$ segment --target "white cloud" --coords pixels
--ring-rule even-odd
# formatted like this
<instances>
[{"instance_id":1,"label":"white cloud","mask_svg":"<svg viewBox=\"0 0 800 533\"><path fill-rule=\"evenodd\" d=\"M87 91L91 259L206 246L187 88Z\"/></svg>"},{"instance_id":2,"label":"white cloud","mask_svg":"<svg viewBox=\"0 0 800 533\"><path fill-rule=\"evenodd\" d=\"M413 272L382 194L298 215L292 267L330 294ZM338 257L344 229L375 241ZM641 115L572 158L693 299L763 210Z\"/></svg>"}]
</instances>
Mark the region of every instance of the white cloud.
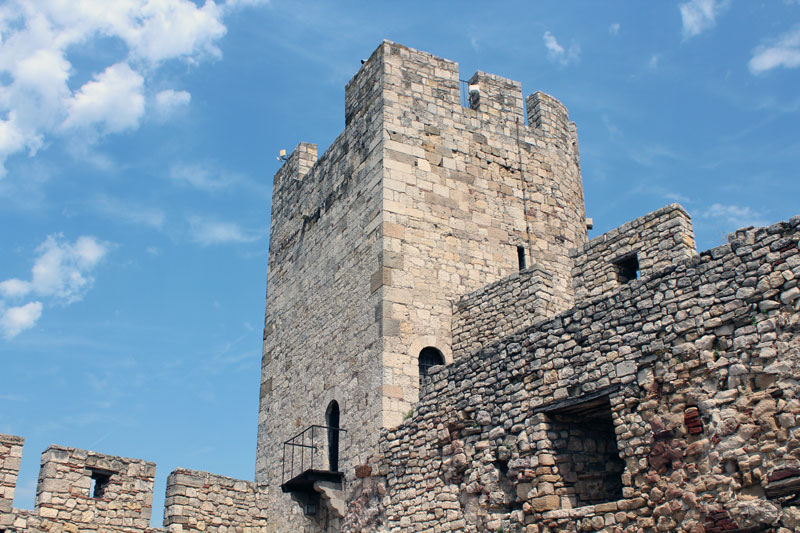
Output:
<instances>
[{"instance_id":1,"label":"white cloud","mask_svg":"<svg viewBox=\"0 0 800 533\"><path fill-rule=\"evenodd\" d=\"M97 212L108 217L127 223L159 229L163 227L166 217L162 210L155 208L150 208L136 205L102 194L98 194L91 200L91 207Z\"/></svg>"},{"instance_id":2,"label":"white cloud","mask_svg":"<svg viewBox=\"0 0 800 533\"><path fill-rule=\"evenodd\" d=\"M660 55L658 54L652 54L649 59L647 63L647 65L648 69L653 70L657 70L659 65L660 59Z\"/></svg>"},{"instance_id":3,"label":"white cloud","mask_svg":"<svg viewBox=\"0 0 800 533\"><path fill-rule=\"evenodd\" d=\"M13 338L21 332L34 326L41 316L42 310L42 303L38 301L28 303L24 305L1 310L0 321L0 328L3 332L3 336L7 339Z\"/></svg>"},{"instance_id":4,"label":"white cloud","mask_svg":"<svg viewBox=\"0 0 800 533\"><path fill-rule=\"evenodd\" d=\"M233 222L226 222L198 216L193 216L188 218L190 226L191 240L204 246L219 244L252 242L259 239L260 235L256 233L243 230L239 225Z\"/></svg>"},{"instance_id":5,"label":"white cloud","mask_svg":"<svg viewBox=\"0 0 800 533\"><path fill-rule=\"evenodd\" d=\"M200 162L180 162L172 164L167 176L175 185L183 187L190 187L206 193L227 193L237 190L246 190L249 194L265 198L269 198L271 191L267 184L253 179L246 174L235 172L222 167L212 160L207 160Z\"/></svg>"},{"instance_id":6,"label":"white cloud","mask_svg":"<svg viewBox=\"0 0 800 533\"><path fill-rule=\"evenodd\" d=\"M480 45L478 40L476 36L472 36L470 39L470 44L473 49L476 53L480 51Z\"/></svg>"},{"instance_id":7,"label":"white cloud","mask_svg":"<svg viewBox=\"0 0 800 533\"><path fill-rule=\"evenodd\" d=\"M230 180L215 176L207 165L193 164L176 164L171 167L169 176L175 182L187 184L195 188L206 191L215 191L225 188L230 185Z\"/></svg>"},{"instance_id":8,"label":"white cloud","mask_svg":"<svg viewBox=\"0 0 800 533\"><path fill-rule=\"evenodd\" d=\"M270 0L227 0L226 4L225 4L227 8L236 8L246 6L250 6L267 5L271 3Z\"/></svg>"},{"instance_id":9,"label":"white cloud","mask_svg":"<svg viewBox=\"0 0 800 533\"><path fill-rule=\"evenodd\" d=\"M137 127L140 119L144 112L144 98L143 93L144 77L131 69L127 63L118 63L109 67L91 81L86 83L67 103L67 117L63 124L64 128L77 128L101 124L103 133L113 133Z\"/></svg>"},{"instance_id":10,"label":"white cloud","mask_svg":"<svg viewBox=\"0 0 800 533\"><path fill-rule=\"evenodd\" d=\"M580 53L580 47L576 44L572 44L567 50L559 43L554 35L550 31L546 31L543 35L544 44L548 51L548 57L553 61L565 65L579 61Z\"/></svg>"},{"instance_id":11,"label":"white cloud","mask_svg":"<svg viewBox=\"0 0 800 533\"><path fill-rule=\"evenodd\" d=\"M66 305L80 300L91 287L94 281L91 273L109 251L110 245L90 236L81 236L72 243L64 242L62 235L52 235L36 248L37 256L31 271L31 277L29 281L13 278L0 283L0 329L7 339L13 338L21 332L32 327L42 315L43 304L41 299L49 299L54 303ZM20 305L8 305L34 295L39 299Z\"/></svg>"},{"instance_id":12,"label":"white cloud","mask_svg":"<svg viewBox=\"0 0 800 533\"><path fill-rule=\"evenodd\" d=\"M179 108L188 105L191 99L191 94L185 90L177 91L170 89L166 90L163 90L156 94L155 99L155 105L158 115L162 118L167 117L173 113Z\"/></svg>"},{"instance_id":13,"label":"white cloud","mask_svg":"<svg viewBox=\"0 0 800 533\"><path fill-rule=\"evenodd\" d=\"M10 155L25 151L33 155L58 134L93 142L100 136L136 128L146 110L146 95L164 62L178 60L191 63L221 57L217 42L225 35L224 16L234 10L263 3L258 0L205 1L199 4L191 0L6 0L0 7L0 78L9 80L0 85L0 178L5 173L3 164ZM119 41L122 54L91 71L79 71L70 60L70 53L81 47L91 48L101 39ZM178 92L158 94L152 101L159 112L184 104L189 93ZM69 81L77 77L92 80L75 90L70 87ZM87 129L96 133L86 136Z\"/></svg>"},{"instance_id":14,"label":"white cloud","mask_svg":"<svg viewBox=\"0 0 800 533\"><path fill-rule=\"evenodd\" d=\"M780 36L770 45L761 45L756 48L748 64L750 72L754 74L760 74L778 67L793 68L800 66L800 25L796 25L793 29Z\"/></svg>"},{"instance_id":15,"label":"white cloud","mask_svg":"<svg viewBox=\"0 0 800 533\"><path fill-rule=\"evenodd\" d=\"M609 34L614 35L618 35L621 27L620 23L612 23L609 27L608 32L609 30Z\"/></svg>"},{"instance_id":16,"label":"white cloud","mask_svg":"<svg viewBox=\"0 0 800 533\"><path fill-rule=\"evenodd\" d=\"M681 14L683 34L684 38L691 38L715 26L717 16L729 6L729 0L691 0L680 5L679 8Z\"/></svg>"},{"instance_id":17,"label":"white cloud","mask_svg":"<svg viewBox=\"0 0 800 533\"><path fill-rule=\"evenodd\" d=\"M734 228L739 228L749 226L764 226L768 224L767 217L762 213L748 206L730 205L715 203L700 214L702 218L719 220Z\"/></svg>"},{"instance_id":18,"label":"white cloud","mask_svg":"<svg viewBox=\"0 0 800 533\"><path fill-rule=\"evenodd\" d=\"M94 282L91 272L111 248L109 244L98 241L95 237L87 236L79 237L74 243L62 242L62 235L50 235L36 250L38 255L32 268L31 281L25 281L14 278L0 282L0 294L7 299L16 299L32 294L43 297L51 297L64 303L70 303L80 300Z\"/></svg>"}]
</instances>

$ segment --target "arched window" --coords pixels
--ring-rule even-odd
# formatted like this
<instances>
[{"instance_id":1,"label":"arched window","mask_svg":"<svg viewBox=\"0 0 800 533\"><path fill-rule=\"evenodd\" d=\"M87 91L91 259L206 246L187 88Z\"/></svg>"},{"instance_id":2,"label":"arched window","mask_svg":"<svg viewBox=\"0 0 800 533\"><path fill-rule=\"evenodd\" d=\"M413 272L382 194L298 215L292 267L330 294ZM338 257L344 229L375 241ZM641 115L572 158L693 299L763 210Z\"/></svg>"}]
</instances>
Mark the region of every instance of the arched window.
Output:
<instances>
[{"instance_id":1,"label":"arched window","mask_svg":"<svg viewBox=\"0 0 800 533\"><path fill-rule=\"evenodd\" d=\"M326 419L328 447L329 470L332 472L338 472L339 446L339 434L340 422L339 420L340 414L338 402L331 401L326 410Z\"/></svg>"},{"instance_id":2,"label":"arched window","mask_svg":"<svg viewBox=\"0 0 800 533\"><path fill-rule=\"evenodd\" d=\"M429 382L429 369L433 366L445 364L444 358L440 350L433 347L424 347L419 354L419 375L420 391Z\"/></svg>"}]
</instances>

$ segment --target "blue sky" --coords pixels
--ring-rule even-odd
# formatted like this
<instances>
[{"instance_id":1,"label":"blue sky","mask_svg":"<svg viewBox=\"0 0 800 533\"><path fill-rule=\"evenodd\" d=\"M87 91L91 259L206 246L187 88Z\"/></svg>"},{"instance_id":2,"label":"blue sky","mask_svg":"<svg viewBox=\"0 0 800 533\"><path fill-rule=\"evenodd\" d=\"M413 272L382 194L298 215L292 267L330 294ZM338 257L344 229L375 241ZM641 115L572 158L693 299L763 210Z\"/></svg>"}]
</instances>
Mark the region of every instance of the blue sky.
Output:
<instances>
[{"instance_id":1,"label":"blue sky","mask_svg":"<svg viewBox=\"0 0 800 533\"><path fill-rule=\"evenodd\" d=\"M563 2L325 2L142 0L63 2L55 0L7 0L0 5L0 291L0 431L27 438L16 506L32 508L40 453L52 442L158 462L154 523L160 524L165 475L178 465L251 480L253 475L271 185L278 152L305 141L318 143L321 153L343 128L344 85L383 38L459 61L463 80L478 69L522 81L525 94L542 89L565 103L578 127L587 213L596 222L592 237L676 200L692 213L699 249L713 247L740 226L769 224L800 213L800 5L797 1Z\"/></svg>"}]
</instances>

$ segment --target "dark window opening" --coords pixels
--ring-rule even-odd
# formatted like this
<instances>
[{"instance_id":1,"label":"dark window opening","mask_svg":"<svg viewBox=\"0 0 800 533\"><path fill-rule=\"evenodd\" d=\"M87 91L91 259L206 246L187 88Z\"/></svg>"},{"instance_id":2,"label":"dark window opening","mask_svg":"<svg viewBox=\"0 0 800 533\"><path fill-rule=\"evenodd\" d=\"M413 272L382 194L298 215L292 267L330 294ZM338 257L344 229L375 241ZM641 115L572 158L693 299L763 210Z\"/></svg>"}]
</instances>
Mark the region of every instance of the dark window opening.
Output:
<instances>
[{"instance_id":1,"label":"dark window opening","mask_svg":"<svg viewBox=\"0 0 800 533\"><path fill-rule=\"evenodd\" d=\"M548 412L551 428L548 435L555 449L556 461L565 491L575 507L611 502L622 498L624 462L620 457L614 427L609 397L605 395L583 401L579 401Z\"/></svg>"},{"instance_id":2,"label":"dark window opening","mask_svg":"<svg viewBox=\"0 0 800 533\"><path fill-rule=\"evenodd\" d=\"M524 270L526 267L526 263L525 248L522 246L517 246L517 254L518 258L519 270Z\"/></svg>"},{"instance_id":3,"label":"dark window opening","mask_svg":"<svg viewBox=\"0 0 800 533\"><path fill-rule=\"evenodd\" d=\"M639 274L639 264L637 254L635 253L623 257L613 262L616 271L618 282L621 284L625 284L638 278Z\"/></svg>"},{"instance_id":4,"label":"dark window opening","mask_svg":"<svg viewBox=\"0 0 800 533\"><path fill-rule=\"evenodd\" d=\"M327 430L328 450L329 470L332 472L339 472L339 444L340 414L338 402L334 400L328 406L326 412L326 422Z\"/></svg>"},{"instance_id":5,"label":"dark window opening","mask_svg":"<svg viewBox=\"0 0 800 533\"><path fill-rule=\"evenodd\" d=\"M429 371L432 366L442 365L445 363L442 353L437 349L433 347L426 347L419 353L419 377L420 391L430 382Z\"/></svg>"},{"instance_id":6,"label":"dark window opening","mask_svg":"<svg viewBox=\"0 0 800 533\"><path fill-rule=\"evenodd\" d=\"M106 490L110 481L111 476L113 472L102 470L91 469L91 482L89 494L93 499L100 499L104 498Z\"/></svg>"}]
</instances>

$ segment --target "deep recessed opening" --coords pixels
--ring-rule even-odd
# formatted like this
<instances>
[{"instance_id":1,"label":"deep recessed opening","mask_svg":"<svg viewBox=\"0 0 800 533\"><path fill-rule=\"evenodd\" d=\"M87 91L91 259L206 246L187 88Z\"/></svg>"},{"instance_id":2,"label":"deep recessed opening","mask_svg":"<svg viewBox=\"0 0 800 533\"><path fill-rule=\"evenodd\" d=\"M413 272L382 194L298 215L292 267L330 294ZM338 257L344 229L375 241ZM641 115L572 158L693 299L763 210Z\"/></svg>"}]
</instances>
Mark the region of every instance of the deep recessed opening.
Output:
<instances>
[{"instance_id":1,"label":"deep recessed opening","mask_svg":"<svg viewBox=\"0 0 800 533\"><path fill-rule=\"evenodd\" d=\"M526 267L526 261L525 248L522 246L517 246L517 254L518 258L519 270L524 270Z\"/></svg>"},{"instance_id":2,"label":"deep recessed opening","mask_svg":"<svg viewBox=\"0 0 800 533\"><path fill-rule=\"evenodd\" d=\"M91 474L91 483L89 493L90 497L97 499L101 499L105 497L106 490L110 481L113 472L105 470L95 469L90 469Z\"/></svg>"},{"instance_id":3,"label":"deep recessed opening","mask_svg":"<svg viewBox=\"0 0 800 533\"><path fill-rule=\"evenodd\" d=\"M338 402L334 400L331 401L326 410L326 419L328 446L328 454L329 470L332 472L339 472L339 440L340 418L340 412Z\"/></svg>"},{"instance_id":4,"label":"deep recessed opening","mask_svg":"<svg viewBox=\"0 0 800 533\"><path fill-rule=\"evenodd\" d=\"M556 461L566 493L575 507L611 502L622 498L622 474L624 470L624 461L620 458L609 397L605 395L584 401L577 400L573 403L548 412L551 430L547 433L555 449Z\"/></svg>"},{"instance_id":5,"label":"deep recessed opening","mask_svg":"<svg viewBox=\"0 0 800 533\"><path fill-rule=\"evenodd\" d=\"M638 258L636 253L632 253L613 261L618 281L620 284L624 284L636 279L639 277L639 265Z\"/></svg>"},{"instance_id":6,"label":"deep recessed opening","mask_svg":"<svg viewBox=\"0 0 800 533\"><path fill-rule=\"evenodd\" d=\"M431 367L444 364L444 357L440 350L434 347L424 347L419 354L419 380L420 390L430 381L429 372Z\"/></svg>"}]
</instances>

